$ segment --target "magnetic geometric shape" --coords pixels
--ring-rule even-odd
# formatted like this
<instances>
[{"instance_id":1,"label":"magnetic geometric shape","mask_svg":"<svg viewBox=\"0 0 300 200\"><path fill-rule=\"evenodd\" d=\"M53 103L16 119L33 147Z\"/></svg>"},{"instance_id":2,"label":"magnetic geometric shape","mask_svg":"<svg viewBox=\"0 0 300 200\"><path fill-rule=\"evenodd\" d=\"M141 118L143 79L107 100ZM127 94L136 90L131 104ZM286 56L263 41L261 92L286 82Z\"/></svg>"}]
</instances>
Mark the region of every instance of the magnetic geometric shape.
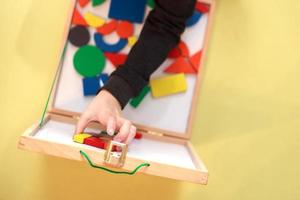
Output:
<instances>
[{"instance_id":1,"label":"magnetic geometric shape","mask_svg":"<svg viewBox=\"0 0 300 200\"><path fill-rule=\"evenodd\" d=\"M116 29L118 25L118 21L114 20L110 20L112 21L108 22L101 26L97 28L97 32L103 35L106 35L111 33L116 30Z\"/></svg>"},{"instance_id":2,"label":"magnetic geometric shape","mask_svg":"<svg viewBox=\"0 0 300 200\"><path fill-rule=\"evenodd\" d=\"M73 141L79 143L83 144L85 139L91 137L92 137L92 135L85 133L78 133L80 134L75 134L73 137Z\"/></svg>"},{"instance_id":3,"label":"magnetic geometric shape","mask_svg":"<svg viewBox=\"0 0 300 200\"><path fill-rule=\"evenodd\" d=\"M147 5L151 8L153 9L155 5L155 4L154 0L147 0Z\"/></svg>"},{"instance_id":4,"label":"magnetic geometric shape","mask_svg":"<svg viewBox=\"0 0 300 200\"><path fill-rule=\"evenodd\" d=\"M186 57L190 56L189 55L189 50L185 42L181 41L180 41L178 45L169 52L168 57L171 58L177 58L181 56Z\"/></svg>"},{"instance_id":5,"label":"magnetic geometric shape","mask_svg":"<svg viewBox=\"0 0 300 200\"><path fill-rule=\"evenodd\" d=\"M99 5L103 3L105 0L92 0L92 6L94 6L94 7Z\"/></svg>"},{"instance_id":6,"label":"magnetic geometric shape","mask_svg":"<svg viewBox=\"0 0 300 200\"><path fill-rule=\"evenodd\" d=\"M90 0L78 0L78 2L81 8L82 7L83 8L84 7L88 4Z\"/></svg>"},{"instance_id":7,"label":"magnetic geometric shape","mask_svg":"<svg viewBox=\"0 0 300 200\"><path fill-rule=\"evenodd\" d=\"M72 24L77 25L87 26L88 25L84 18L82 17L79 11L75 8L72 18Z\"/></svg>"},{"instance_id":8,"label":"magnetic geometric shape","mask_svg":"<svg viewBox=\"0 0 300 200\"><path fill-rule=\"evenodd\" d=\"M102 73L99 77L99 84L100 88L104 86L104 84L108 82L109 78L109 75L106 73Z\"/></svg>"},{"instance_id":9,"label":"magnetic geometric shape","mask_svg":"<svg viewBox=\"0 0 300 200\"><path fill-rule=\"evenodd\" d=\"M200 51L196 53L192 56L191 56L189 60L190 60L191 64L192 64L194 69L197 71L199 71L199 68L202 55L202 51Z\"/></svg>"},{"instance_id":10,"label":"magnetic geometric shape","mask_svg":"<svg viewBox=\"0 0 300 200\"><path fill-rule=\"evenodd\" d=\"M201 13L204 13L202 14L207 13L208 13L210 9L210 6L207 4L201 2L197 2L195 8L195 9Z\"/></svg>"},{"instance_id":11,"label":"magnetic geometric shape","mask_svg":"<svg viewBox=\"0 0 300 200\"><path fill-rule=\"evenodd\" d=\"M173 94L180 93L186 91L187 87L187 82L183 73L178 74L172 75L171 75L156 79L154 79L150 80L150 85L152 94L155 98Z\"/></svg>"},{"instance_id":12,"label":"magnetic geometric shape","mask_svg":"<svg viewBox=\"0 0 300 200\"><path fill-rule=\"evenodd\" d=\"M84 144L95 147L103 149L105 149L106 145L107 142L104 140L97 137L91 137L84 139Z\"/></svg>"},{"instance_id":13,"label":"magnetic geometric shape","mask_svg":"<svg viewBox=\"0 0 300 200\"><path fill-rule=\"evenodd\" d=\"M136 134L134 138L137 139L141 139L142 138L142 134L138 132L136 132Z\"/></svg>"},{"instance_id":14,"label":"magnetic geometric shape","mask_svg":"<svg viewBox=\"0 0 300 200\"><path fill-rule=\"evenodd\" d=\"M103 18L93 14L91 12L87 12L84 14L84 18L88 24L92 27L96 28L102 26L105 22L105 20Z\"/></svg>"},{"instance_id":15,"label":"magnetic geometric shape","mask_svg":"<svg viewBox=\"0 0 300 200\"><path fill-rule=\"evenodd\" d=\"M194 25L198 22L202 15L203 14L198 11L194 11L194 13L191 17L187 19L186 23L186 27L189 27Z\"/></svg>"},{"instance_id":16,"label":"magnetic geometric shape","mask_svg":"<svg viewBox=\"0 0 300 200\"><path fill-rule=\"evenodd\" d=\"M133 24L127 21L120 21L118 25L116 31L120 38L127 38L133 35L134 31L134 27Z\"/></svg>"},{"instance_id":17,"label":"magnetic geometric shape","mask_svg":"<svg viewBox=\"0 0 300 200\"><path fill-rule=\"evenodd\" d=\"M109 18L112 18L120 20L126 20L135 23L142 23L144 18L147 0L111 0L111 2L109 12Z\"/></svg>"},{"instance_id":18,"label":"magnetic geometric shape","mask_svg":"<svg viewBox=\"0 0 300 200\"><path fill-rule=\"evenodd\" d=\"M136 36L132 36L128 38L128 45L132 47L133 45L134 47L134 45L137 41L138 40Z\"/></svg>"},{"instance_id":19,"label":"magnetic geometric shape","mask_svg":"<svg viewBox=\"0 0 300 200\"><path fill-rule=\"evenodd\" d=\"M88 43L90 39L90 35L88 30L85 26L81 26L77 25L79 26L75 26L70 29L68 38L71 44L72 44L77 47L79 47L88 44Z\"/></svg>"},{"instance_id":20,"label":"magnetic geometric shape","mask_svg":"<svg viewBox=\"0 0 300 200\"><path fill-rule=\"evenodd\" d=\"M84 77L91 77L96 76L102 72L104 68L105 64L105 59L104 55L101 50L94 46L89 45L85 45L85 46L80 47L75 54L73 58L73 61L74 67L78 73L82 75Z\"/></svg>"},{"instance_id":21,"label":"magnetic geometric shape","mask_svg":"<svg viewBox=\"0 0 300 200\"><path fill-rule=\"evenodd\" d=\"M131 98L130 104L132 107L137 108L138 106L142 101L146 95L150 92L150 88L149 86L145 86L138 95L139 96L137 96L132 99Z\"/></svg>"},{"instance_id":22,"label":"magnetic geometric shape","mask_svg":"<svg viewBox=\"0 0 300 200\"><path fill-rule=\"evenodd\" d=\"M120 38L118 42L114 44L109 44L104 41L103 35L99 34L100 33L95 33L94 35L94 39L97 47L103 51L106 52L118 52L122 50L127 44L127 40L125 39Z\"/></svg>"},{"instance_id":23,"label":"magnetic geometric shape","mask_svg":"<svg viewBox=\"0 0 300 200\"><path fill-rule=\"evenodd\" d=\"M117 67L124 64L127 58L127 55L125 54L115 53L111 53L105 52L104 54L107 59L116 67Z\"/></svg>"},{"instance_id":24,"label":"magnetic geometric shape","mask_svg":"<svg viewBox=\"0 0 300 200\"><path fill-rule=\"evenodd\" d=\"M188 58L184 57L179 57L168 67L164 70L164 72L173 73L186 73L193 74L197 73L196 69L192 66L190 62L188 62Z\"/></svg>"},{"instance_id":25,"label":"magnetic geometric shape","mask_svg":"<svg viewBox=\"0 0 300 200\"><path fill-rule=\"evenodd\" d=\"M100 88L99 77L87 77L82 79L83 83L83 90L84 96L88 96L93 95L91 96L97 95L98 91L99 93Z\"/></svg>"}]
</instances>

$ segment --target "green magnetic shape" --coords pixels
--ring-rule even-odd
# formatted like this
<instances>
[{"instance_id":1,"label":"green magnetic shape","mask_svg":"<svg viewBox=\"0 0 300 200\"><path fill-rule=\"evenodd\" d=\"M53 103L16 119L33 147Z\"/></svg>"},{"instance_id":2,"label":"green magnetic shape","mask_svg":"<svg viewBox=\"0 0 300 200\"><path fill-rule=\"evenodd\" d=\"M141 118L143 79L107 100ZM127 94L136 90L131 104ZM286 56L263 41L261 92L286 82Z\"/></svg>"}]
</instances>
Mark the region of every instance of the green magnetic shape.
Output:
<instances>
[{"instance_id":1,"label":"green magnetic shape","mask_svg":"<svg viewBox=\"0 0 300 200\"><path fill-rule=\"evenodd\" d=\"M139 94L139 95L135 97L130 101L130 105L134 107L134 108L138 107L138 106L144 98L150 91L150 87L149 86L145 86Z\"/></svg>"},{"instance_id":2,"label":"green magnetic shape","mask_svg":"<svg viewBox=\"0 0 300 200\"><path fill-rule=\"evenodd\" d=\"M148 0L147 3L148 6L153 9L155 5L155 4L154 0Z\"/></svg>"},{"instance_id":3,"label":"green magnetic shape","mask_svg":"<svg viewBox=\"0 0 300 200\"><path fill-rule=\"evenodd\" d=\"M78 49L74 56L73 61L74 67L79 74L85 77L91 77L96 76L102 72L104 68L106 59L104 55L101 50L94 46L89 45L85 45Z\"/></svg>"},{"instance_id":4,"label":"green magnetic shape","mask_svg":"<svg viewBox=\"0 0 300 200\"><path fill-rule=\"evenodd\" d=\"M97 6L103 3L105 0L92 0L92 6Z\"/></svg>"}]
</instances>

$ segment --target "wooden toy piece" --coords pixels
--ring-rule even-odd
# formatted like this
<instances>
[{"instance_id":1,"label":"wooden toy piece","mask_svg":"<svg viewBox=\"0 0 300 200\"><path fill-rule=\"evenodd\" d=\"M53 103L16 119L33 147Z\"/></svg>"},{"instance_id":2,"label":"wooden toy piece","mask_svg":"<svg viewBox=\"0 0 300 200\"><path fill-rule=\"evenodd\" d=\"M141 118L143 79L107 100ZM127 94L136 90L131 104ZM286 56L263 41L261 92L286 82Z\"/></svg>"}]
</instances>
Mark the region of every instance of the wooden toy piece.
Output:
<instances>
[{"instance_id":1,"label":"wooden toy piece","mask_svg":"<svg viewBox=\"0 0 300 200\"><path fill-rule=\"evenodd\" d=\"M114 53L110 53L106 52L104 53L106 58L116 67L120 67L119 66L124 64L127 58L127 55L126 54Z\"/></svg>"},{"instance_id":2,"label":"wooden toy piece","mask_svg":"<svg viewBox=\"0 0 300 200\"><path fill-rule=\"evenodd\" d=\"M109 79L109 75L106 73L102 73L99 77L99 84L100 88L104 86L104 85Z\"/></svg>"},{"instance_id":3,"label":"wooden toy piece","mask_svg":"<svg viewBox=\"0 0 300 200\"><path fill-rule=\"evenodd\" d=\"M87 12L84 14L84 18L88 24L92 27L96 28L102 26L105 22L105 20L103 18L93 14L91 12Z\"/></svg>"},{"instance_id":4,"label":"wooden toy piece","mask_svg":"<svg viewBox=\"0 0 300 200\"><path fill-rule=\"evenodd\" d=\"M73 58L73 61L74 67L78 73L82 75L84 77L91 77L96 76L102 72L104 68L105 64L105 58L103 53L97 47L89 45L85 45L85 46L80 47L75 54Z\"/></svg>"},{"instance_id":5,"label":"wooden toy piece","mask_svg":"<svg viewBox=\"0 0 300 200\"><path fill-rule=\"evenodd\" d=\"M94 7L102 4L105 0L92 0L92 6L94 6Z\"/></svg>"},{"instance_id":6,"label":"wooden toy piece","mask_svg":"<svg viewBox=\"0 0 300 200\"><path fill-rule=\"evenodd\" d=\"M202 55L202 51L200 51L196 53L192 56L191 55L190 62L193 66L193 68L197 71L199 71L199 68Z\"/></svg>"},{"instance_id":7,"label":"wooden toy piece","mask_svg":"<svg viewBox=\"0 0 300 200\"><path fill-rule=\"evenodd\" d=\"M130 47L134 46L134 45L137 41L137 37L136 36L132 36L128 38L128 42L129 46L132 46Z\"/></svg>"},{"instance_id":8,"label":"wooden toy piece","mask_svg":"<svg viewBox=\"0 0 300 200\"><path fill-rule=\"evenodd\" d=\"M99 77L87 77L82 79L83 83L83 90L84 96L86 96L97 95L98 91L99 91L100 87Z\"/></svg>"},{"instance_id":9,"label":"wooden toy piece","mask_svg":"<svg viewBox=\"0 0 300 200\"><path fill-rule=\"evenodd\" d=\"M137 139L141 139L142 138L142 134L138 132L136 132L136 134L134 138Z\"/></svg>"},{"instance_id":10,"label":"wooden toy piece","mask_svg":"<svg viewBox=\"0 0 300 200\"><path fill-rule=\"evenodd\" d=\"M152 95L156 98L173 94L180 93L186 91L187 87L187 81L186 83L185 75L182 73L179 74L171 75L164 77L150 80L150 84Z\"/></svg>"},{"instance_id":11,"label":"wooden toy piece","mask_svg":"<svg viewBox=\"0 0 300 200\"><path fill-rule=\"evenodd\" d=\"M85 138L84 140L84 144L95 147L103 149L105 149L107 141L104 140L100 138L92 136L92 137Z\"/></svg>"},{"instance_id":12,"label":"wooden toy piece","mask_svg":"<svg viewBox=\"0 0 300 200\"><path fill-rule=\"evenodd\" d=\"M111 20L111 21L104 24L104 25L97 28L97 32L103 35L106 35L111 33L116 30L117 26L118 26L118 22L115 20Z\"/></svg>"},{"instance_id":13,"label":"wooden toy piece","mask_svg":"<svg viewBox=\"0 0 300 200\"><path fill-rule=\"evenodd\" d=\"M127 38L133 35L134 31L134 25L127 21L120 21L118 25L116 31L120 38Z\"/></svg>"},{"instance_id":14,"label":"wooden toy piece","mask_svg":"<svg viewBox=\"0 0 300 200\"><path fill-rule=\"evenodd\" d=\"M145 9L147 1L148 0L111 0L111 2L109 12L109 18L112 18L120 20L126 20L135 23L142 23L144 18L145 13Z\"/></svg>"},{"instance_id":15,"label":"wooden toy piece","mask_svg":"<svg viewBox=\"0 0 300 200\"><path fill-rule=\"evenodd\" d=\"M164 70L165 72L172 73L183 73L194 74L198 72L196 70L193 66L188 60L188 58L183 57L179 57L168 67Z\"/></svg>"},{"instance_id":16,"label":"wooden toy piece","mask_svg":"<svg viewBox=\"0 0 300 200\"><path fill-rule=\"evenodd\" d=\"M88 25L84 18L82 17L79 11L75 8L72 18L72 24L77 25L87 26Z\"/></svg>"},{"instance_id":17,"label":"wooden toy piece","mask_svg":"<svg viewBox=\"0 0 300 200\"><path fill-rule=\"evenodd\" d=\"M197 11L194 11L194 13L191 17L187 19L186 24L187 27L190 27L194 25L198 22L202 15L199 11L195 10Z\"/></svg>"},{"instance_id":18,"label":"wooden toy piece","mask_svg":"<svg viewBox=\"0 0 300 200\"><path fill-rule=\"evenodd\" d=\"M83 8L84 7L88 4L90 0L78 0L78 2L81 8L82 7Z\"/></svg>"},{"instance_id":19,"label":"wooden toy piece","mask_svg":"<svg viewBox=\"0 0 300 200\"><path fill-rule=\"evenodd\" d=\"M80 134L75 134L73 137L73 141L79 143L83 144L85 139L91 137L92 137L92 135L85 133L78 133Z\"/></svg>"},{"instance_id":20,"label":"wooden toy piece","mask_svg":"<svg viewBox=\"0 0 300 200\"><path fill-rule=\"evenodd\" d=\"M77 47L80 47L84 45L88 44L88 43L90 39L90 35L88 29L84 26L75 26L70 29L70 30L68 38L71 44L72 44Z\"/></svg>"},{"instance_id":21,"label":"wooden toy piece","mask_svg":"<svg viewBox=\"0 0 300 200\"><path fill-rule=\"evenodd\" d=\"M202 14L207 13L208 13L210 9L210 6L207 4L201 2L197 2L195 8L195 9L201 13L204 13Z\"/></svg>"},{"instance_id":22,"label":"wooden toy piece","mask_svg":"<svg viewBox=\"0 0 300 200\"><path fill-rule=\"evenodd\" d=\"M132 107L137 108L138 106L142 101L146 95L150 92L150 88L149 86L145 86L142 90L138 95L139 96L137 96L132 99L131 98L130 104Z\"/></svg>"},{"instance_id":23,"label":"wooden toy piece","mask_svg":"<svg viewBox=\"0 0 300 200\"><path fill-rule=\"evenodd\" d=\"M96 44L98 48L105 52L118 52L122 50L127 44L127 40L126 39L122 39L120 38L118 42L114 44L109 44L105 42L102 35L98 33L95 33L94 35L94 39Z\"/></svg>"},{"instance_id":24,"label":"wooden toy piece","mask_svg":"<svg viewBox=\"0 0 300 200\"><path fill-rule=\"evenodd\" d=\"M181 56L188 57L189 55L189 50L185 42L184 41L180 41L178 45L174 48L171 51L168 56L170 58L177 58Z\"/></svg>"}]
</instances>

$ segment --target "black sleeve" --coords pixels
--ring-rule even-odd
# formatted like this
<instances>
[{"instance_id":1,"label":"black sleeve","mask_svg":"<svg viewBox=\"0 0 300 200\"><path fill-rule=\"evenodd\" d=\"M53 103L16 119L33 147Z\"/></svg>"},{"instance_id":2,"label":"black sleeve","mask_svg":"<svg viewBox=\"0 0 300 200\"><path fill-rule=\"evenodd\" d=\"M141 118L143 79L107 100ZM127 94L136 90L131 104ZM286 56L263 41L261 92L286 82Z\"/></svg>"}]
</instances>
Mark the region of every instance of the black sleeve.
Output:
<instances>
[{"instance_id":1,"label":"black sleeve","mask_svg":"<svg viewBox=\"0 0 300 200\"><path fill-rule=\"evenodd\" d=\"M156 0L154 9L149 13L141 33L138 40L129 53L128 57L124 65L117 68L111 75L109 80L102 89L109 91L119 102L122 108L123 109L131 97L138 95L142 88L148 84L150 76L162 63L166 58L171 49L175 47L180 40L180 37L185 28L185 22L193 13L196 1L197 0Z\"/></svg>"}]
</instances>

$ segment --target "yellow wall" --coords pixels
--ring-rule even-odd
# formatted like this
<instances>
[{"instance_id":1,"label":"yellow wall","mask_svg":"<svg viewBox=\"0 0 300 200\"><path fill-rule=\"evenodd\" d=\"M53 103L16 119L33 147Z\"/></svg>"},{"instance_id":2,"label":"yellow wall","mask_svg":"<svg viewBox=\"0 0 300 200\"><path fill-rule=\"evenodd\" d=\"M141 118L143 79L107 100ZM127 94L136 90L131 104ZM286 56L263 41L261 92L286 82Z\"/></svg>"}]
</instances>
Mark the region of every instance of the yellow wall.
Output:
<instances>
[{"instance_id":1,"label":"yellow wall","mask_svg":"<svg viewBox=\"0 0 300 200\"><path fill-rule=\"evenodd\" d=\"M0 150L0 199L10 200L21 199L39 200L44 199L141 199L176 199L231 200L266 199L279 200L300 199L300 133L300 21L300 0L277 1L271 0L218 0L215 20L204 75L203 84L192 141L210 170L209 186L202 186L154 177L142 175L132 177L111 175L89 168L83 163L26 152L16 149L17 140L22 131L40 117L55 69L55 59L69 2L60 0L20 0L16 1L2 0L0 7L0 120L1 129Z\"/></svg>"}]
</instances>

